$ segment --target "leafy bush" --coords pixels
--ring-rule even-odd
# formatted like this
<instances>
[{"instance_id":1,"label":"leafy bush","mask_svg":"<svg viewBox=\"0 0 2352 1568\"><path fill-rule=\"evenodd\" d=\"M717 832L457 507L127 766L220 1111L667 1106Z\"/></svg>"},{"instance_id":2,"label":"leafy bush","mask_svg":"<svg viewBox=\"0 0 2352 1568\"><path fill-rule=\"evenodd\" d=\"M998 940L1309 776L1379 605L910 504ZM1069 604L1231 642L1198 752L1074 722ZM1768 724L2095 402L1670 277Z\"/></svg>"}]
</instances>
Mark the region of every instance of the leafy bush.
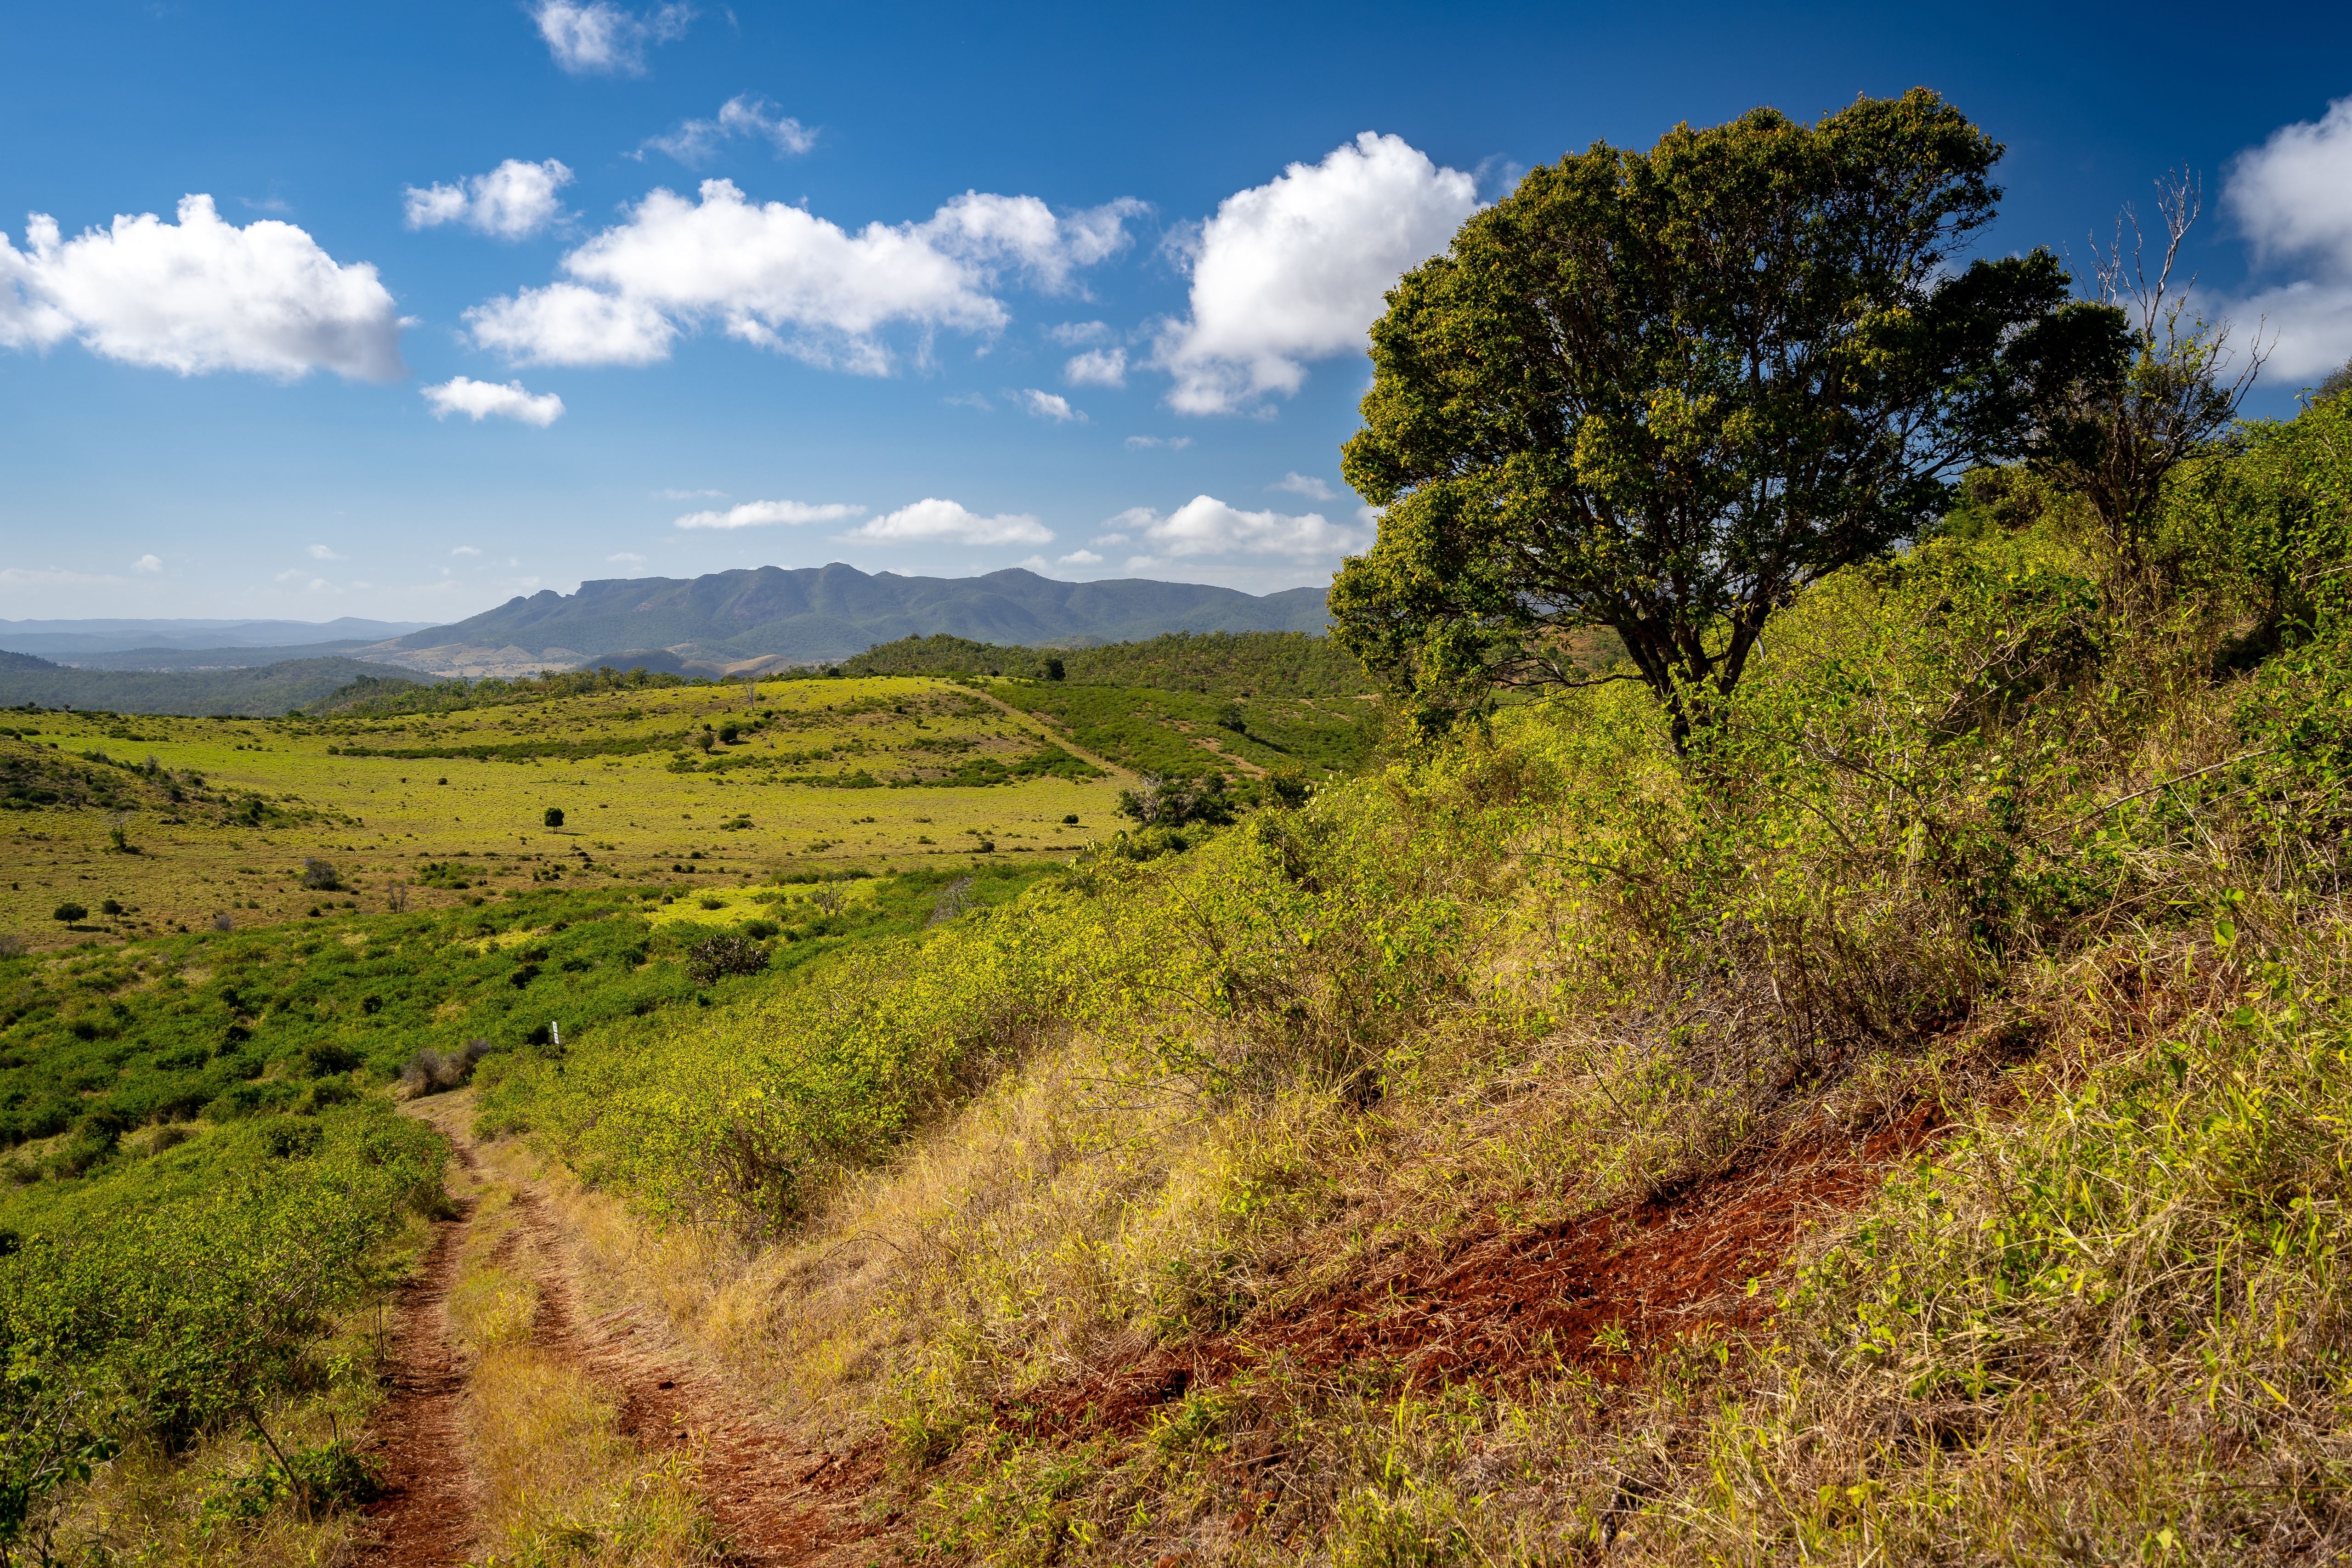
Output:
<instances>
[{"instance_id":1,"label":"leafy bush","mask_svg":"<svg viewBox=\"0 0 2352 1568\"><path fill-rule=\"evenodd\" d=\"M707 987L723 977L756 973L769 967L770 955L746 930L741 933L720 933L694 943L687 952L687 973L696 984Z\"/></svg>"},{"instance_id":2,"label":"leafy bush","mask_svg":"<svg viewBox=\"0 0 2352 1568\"><path fill-rule=\"evenodd\" d=\"M330 861L315 857L304 858L300 884L305 889L316 891L338 890L341 886L338 870Z\"/></svg>"},{"instance_id":3,"label":"leafy bush","mask_svg":"<svg viewBox=\"0 0 2352 1568\"><path fill-rule=\"evenodd\" d=\"M268 1122L183 1143L106 1182L14 1200L16 1245L0 1258L0 1343L8 1352L9 1376L0 1380L0 1546L45 1537L57 1491L131 1441L177 1449L209 1433L252 1429L274 1448L263 1415L273 1399L319 1381L318 1336L337 1314L373 1300L383 1285L370 1262L405 1207L437 1205L445 1145L423 1124L393 1115L382 1103L337 1110L292 1138ZM359 1500L368 1488L365 1464L347 1448L298 1454L257 1489L269 1496L290 1485L313 1507Z\"/></svg>"},{"instance_id":4,"label":"leafy bush","mask_svg":"<svg viewBox=\"0 0 2352 1568\"><path fill-rule=\"evenodd\" d=\"M80 921L88 916L89 910L81 904L68 900L59 904L53 912L53 919L68 924Z\"/></svg>"}]
</instances>

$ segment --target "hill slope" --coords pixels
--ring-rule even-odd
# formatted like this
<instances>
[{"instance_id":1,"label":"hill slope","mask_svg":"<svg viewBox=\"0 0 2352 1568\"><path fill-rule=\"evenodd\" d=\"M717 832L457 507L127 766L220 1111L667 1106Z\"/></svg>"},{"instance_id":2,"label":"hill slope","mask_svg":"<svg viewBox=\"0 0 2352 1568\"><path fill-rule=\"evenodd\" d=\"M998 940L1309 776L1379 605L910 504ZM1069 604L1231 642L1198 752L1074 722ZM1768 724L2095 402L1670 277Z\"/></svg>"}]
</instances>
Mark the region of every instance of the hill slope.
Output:
<instances>
[{"instance_id":1,"label":"hill slope","mask_svg":"<svg viewBox=\"0 0 2352 1568\"><path fill-rule=\"evenodd\" d=\"M838 563L820 568L736 570L688 580L665 578L588 581L571 595L543 591L460 622L396 638L373 657L422 669L491 661L463 657L473 650L577 664L625 650L666 649L709 660L745 659L769 656L812 661L844 658L878 643L939 633L1003 645L1134 640L1178 631L1321 631L1325 616L1323 590L1307 587L1259 597L1215 586L1133 580L1065 584L1014 568L965 580L870 574Z\"/></svg>"}]
</instances>

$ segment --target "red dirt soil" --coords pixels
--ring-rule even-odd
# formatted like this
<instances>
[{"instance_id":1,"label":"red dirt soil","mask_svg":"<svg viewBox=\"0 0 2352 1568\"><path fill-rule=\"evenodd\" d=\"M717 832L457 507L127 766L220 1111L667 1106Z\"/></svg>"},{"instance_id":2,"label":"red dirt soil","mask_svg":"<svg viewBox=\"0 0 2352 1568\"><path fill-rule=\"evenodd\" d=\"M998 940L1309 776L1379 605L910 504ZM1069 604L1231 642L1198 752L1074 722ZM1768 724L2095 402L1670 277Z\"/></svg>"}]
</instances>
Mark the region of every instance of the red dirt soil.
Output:
<instances>
[{"instance_id":1,"label":"red dirt soil","mask_svg":"<svg viewBox=\"0 0 2352 1568\"><path fill-rule=\"evenodd\" d=\"M1644 1199L1629 1199L1563 1222L1510 1231L1491 1216L1451 1239L1441 1251L1377 1264L1360 1279L1305 1306L1247 1320L1230 1333L1155 1351L1123 1368L1043 1390L1003 1416L1073 1433L1134 1428L1189 1388L1277 1357L1307 1368L1391 1369L1416 1386L1475 1379L1509 1383L1573 1366L1609 1379L1632 1374L1648 1352L1675 1339L1720 1328L1753 1328L1768 1315L1773 1292L1748 1287L1780 1269L1805 1223L1854 1209L1880 1186L1890 1168L1937 1137L1934 1108L1921 1104L1901 1121L1858 1142L1813 1135L1738 1160L1723 1172Z\"/></svg>"},{"instance_id":2,"label":"red dirt soil","mask_svg":"<svg viewBox=\"0 0 2352 1568\"><path fill-rule=\"evenodd\" d=\"M457 1268L458 1241L467 1221L463 1218L438 1222L417 1277L402 1289L398 1304L390 1396L374 1421L373 1449L383 1468L386 1493L365 1508L373 1561L392 1568L437 1568L460 1562L470 1539L470 1480L463 1459L457 1407L466 1382L447 1342L446 1305Z\"/></svg>"}]
</instances>

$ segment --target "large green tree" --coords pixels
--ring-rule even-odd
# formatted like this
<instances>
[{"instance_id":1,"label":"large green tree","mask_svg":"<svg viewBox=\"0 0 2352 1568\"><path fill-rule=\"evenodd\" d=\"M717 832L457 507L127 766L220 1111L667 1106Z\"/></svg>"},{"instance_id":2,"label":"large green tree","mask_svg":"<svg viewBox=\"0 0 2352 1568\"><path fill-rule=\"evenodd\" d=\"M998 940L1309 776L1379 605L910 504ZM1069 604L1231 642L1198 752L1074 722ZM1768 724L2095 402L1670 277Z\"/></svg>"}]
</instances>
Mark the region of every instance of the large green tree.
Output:
<instances>
[{"instance_id":1,"label":"large green tree","mask_svg":"<svg viewBox=\"0 0 2352 1568\"><path fill-rule=\"evenodd\" d=\"M2037 383L2061 372L2079 339L2111 340L2114 321L2063 308L2068 279L2047 251L1955 268L1954 254L1995 216L1997 144L1934 93L1917 89L1895 100L1862 100L1808 127L1767 108L1708 131L1678 127L1646 153L1596 145L1529 173L1511 196L1469 219L1448 251L1402 278L1370 335L1376 378L1343 459L1347 479L1383 514L1373 550L1345 563L1329 597L1335 634L1430 727L1510 685L1589 683L1565 646L1571 627L1607 625L1670 711L1678 745L1737 683L1769 614L1814 578L1912 537L1942 510L1953 476L2018 447Z\"/></svg>"}]
</instances>

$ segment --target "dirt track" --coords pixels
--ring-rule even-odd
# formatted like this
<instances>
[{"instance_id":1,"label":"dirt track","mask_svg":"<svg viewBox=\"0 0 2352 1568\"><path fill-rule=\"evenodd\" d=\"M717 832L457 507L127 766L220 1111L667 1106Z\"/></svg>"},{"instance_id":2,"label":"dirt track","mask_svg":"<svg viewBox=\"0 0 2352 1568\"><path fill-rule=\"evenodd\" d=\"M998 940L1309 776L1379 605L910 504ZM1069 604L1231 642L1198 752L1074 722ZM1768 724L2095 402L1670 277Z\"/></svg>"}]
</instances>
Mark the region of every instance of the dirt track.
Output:
<instances>
[{"instance_id":1,"label":"dirt track","mask_svg":"<svg viewBox=\"0 0 2352 1568\"><path fill-rule=\"evenodd\" d=\"M533 1343L573 1360L615 1399L621 1430L649 1450L691 1445L701 1453L701 1489L733 1563L772 1568L817 1568L842 1554L863 1562L856 1548L885 1529L858 1519L872 1466L805 1447L691 1363L652 1314L626 1309L583 1321L577 1307L578 1247L528 1184L517 1189L516 1206L539 1259L540 1306L532 1326ZM418 1277L401 1294L390 1398L370 1434L389 1481L388 1496L369 1508L378 1562L398 1568L436 1568L463 1562L475 1541L472 1479L459 1413L466 1380L449 1344L446 1304L472 1206L438 1225ZM452 1097L412 1108L451 1138L461 1167L478 1171L462 1099Z\"/></svg>"},{"instance_id":2,"label":"dirt track","mask_svg":"<svg viewBox=\"0 0 2352 1568\"><path fill-rule=\"evenodd\" d=\"M382 1552L377 1560L394 1568L421 1568L460 1562L469 1541L471 1480L463 1456L457 1409L465 1381L448 1344L446 1307L457 1267L458 1244L470 1214L438 1223L419 1274L400 1294L390 1397L380 1412L372 1434L387 1481L387 1496L365 1509Z\"/></svg>"}]
</instances>

